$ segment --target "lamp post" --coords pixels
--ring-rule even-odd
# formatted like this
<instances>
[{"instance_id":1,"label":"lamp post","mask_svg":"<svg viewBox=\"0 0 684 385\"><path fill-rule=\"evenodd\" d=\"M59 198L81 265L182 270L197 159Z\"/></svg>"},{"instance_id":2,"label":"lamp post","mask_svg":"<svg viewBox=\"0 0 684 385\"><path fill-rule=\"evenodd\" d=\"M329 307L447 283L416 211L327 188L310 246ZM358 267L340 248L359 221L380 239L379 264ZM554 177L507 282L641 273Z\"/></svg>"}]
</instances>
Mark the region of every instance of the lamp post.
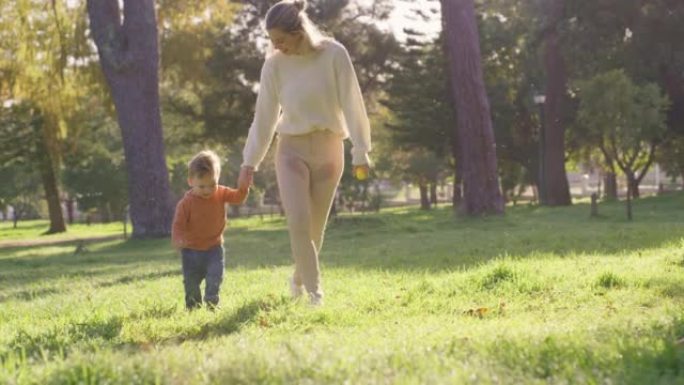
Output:
<instances>
[{"instance_id":1,"label":"lamp post","mask_svg":"<svg viewBox=\"0 0 684 385\"><path fill-rule=\"evenodd\" d=\"M544 105L547 97L543 94L534 94L534 102L539 108L539 117L540 121L539 136L539 168L538 187L539 201L540 205L544 205L547 203L545 173L545 137L544 114Z\"/></svg>"}]
</instances>

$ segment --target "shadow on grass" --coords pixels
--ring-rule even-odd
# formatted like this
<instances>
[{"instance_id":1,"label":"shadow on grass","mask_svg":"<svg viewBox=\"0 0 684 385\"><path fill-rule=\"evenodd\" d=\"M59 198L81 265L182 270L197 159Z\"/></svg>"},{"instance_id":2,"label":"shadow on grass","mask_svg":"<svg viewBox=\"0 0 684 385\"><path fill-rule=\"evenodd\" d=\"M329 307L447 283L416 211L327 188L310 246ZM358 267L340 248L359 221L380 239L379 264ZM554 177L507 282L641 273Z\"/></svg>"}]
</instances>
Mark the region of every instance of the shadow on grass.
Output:
<instances>
[{"instance_id":1,"label":"shadow on grass","mask_svg":"<svg viewBox=\"0 0 684 385\"><path fill-rule=\"evenodd\" d=\"M124 317L116 316L104 319L92 319L82 323L58 324L46 329L38 328L21 330L6 344L0 346L0 362L14 361L18 362L45 361L66 357L75 351L95 351L106 349L129 351L148 351L150 344L180 344L187 341L196 341L238 333L243 327L254 324L267 317L271 313L291 303L287 298L272 296L267 298L251 300L233 310L219 313L212 320L198 328L194 327L173 337L150 341L143 344L132 344L121 340L122 329L125 322L136 322L143 319L161 319L176 316L179 310L176 305L160 306L145 309L141 312L128 315Z\"/></svg>"},{"instance_id":2,"label":"shadow on grass","mask_svg":"<svg viewBox=\"0 0 684 385\"><path fill-rule=\"evenodd\" d=\"M227 313L223 313L213 321L204 325L191 333L180 335L167 342L173 342L180 343L191 340L203 340L208 338L228 335L236 333L240 331L242 327L257 322L260 314L266 314L284 306L292 302L284 297L277 297L273 296L249 301L245 303L233 311Z\"/></svg>"},{"instance_id":3,"label":"shadow on grass","mask_svg":"<svg viewBox=\"0 0 684 385\"><path fill-rule=\"evenodd\" d=\"M119 278L112 280L99 283L95 286L100 287L109 287L126 284L134 282L141 281L154 280L171 276L181 276L181 270L180 266L177 268L171 269L155 272L143 274L133 275L129 275Z\"/></svg>"},{"instance_id":4,"label":"shadow on grass","mask_svg":"<svg viewBox=\"0 0 684 385\"><path fill-rule=\"evenodd\" d=\"M168 245L168 240L161 240L157 239L144 241L136 240L113 242L95 243L90 251L75 254L71 251L46 254L41 246L34 246L14 250L21 251L22 255L0 259L0 290L16 288L17 286L28 285L38 281L42 283L50 280L68 278L78 279L86 277L90 279L108 275L123 275L110 284L124 283L128 280L136 280L136 276L131 276L132 266L136 269L143 267L153 267L177 262L180 270L180 262L175 253ZM171 270L165 270L161 275L172 275ZM149 278L154 278L158 274L152 274Z\"/></svg>"},{"instance_id":5,"label":"shadow on grass","mask_svg":"<svg viewBox=\"0 0 684 385\"><path fill-rule=\"evenodd\" d=\"M66 286L60 288L56 287L47 287L32 289L28 289L12 292L8 294L0 294L0 303L12 300L29 301L39 299L46 296L63 293L71 289ZM94 286L104 288L120 285L123 285L135 282L159 279L171 276L179 276L181 273L179 268L144 274L128 275L116 279L100 282ZM73 277L82 277L82 274L78 274Z\"/></svg>"},{"instance_id":6,"label":"shadow on grass","mask_svg":"<svg viewBox=\"0 0 684 385\"><path fill-rule=\"evenodd\" d=\"M46 296L60 293L64 291L60 289L52 287L47 288L29 289L19 291L4 295L0 295L0 303L12 300L29 301Z\"/></svg>"}]
</instances>

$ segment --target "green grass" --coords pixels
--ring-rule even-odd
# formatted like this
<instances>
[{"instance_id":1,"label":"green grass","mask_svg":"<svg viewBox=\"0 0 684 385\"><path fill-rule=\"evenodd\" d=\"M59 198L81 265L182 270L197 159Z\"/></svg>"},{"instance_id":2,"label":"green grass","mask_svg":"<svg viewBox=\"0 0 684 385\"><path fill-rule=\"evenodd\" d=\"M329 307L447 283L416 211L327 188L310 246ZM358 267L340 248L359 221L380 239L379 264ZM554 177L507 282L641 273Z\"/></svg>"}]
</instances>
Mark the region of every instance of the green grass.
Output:
<instances>
[{"instance_id":1,"label":"green grass","mask_svg":"<svg viewBox=\"0 0 684 385\"><path fill-rule=\"evenodd\" d=\"M47 235L43 234L49 229L49 222L46 220L31 220L27 221L19 221L15 229L11 220L0 222L0 246L13 242L18 242L30 240L35 240L39 242L44 242L63 241L75 238L86 237L116 235L123 235L123 222L113 222L105 224L97 223L89 225L82 223L77 223L67 226L68 230L66 233L51 234ZM130 234L131 229L129 224L128 230Z\"/></svg>"},{"instance_id":2,"label":"green grass","mask_svg":"<svg viewBox=\"0 0 684 385\"><path fill-rule=\"evenodd\" d=\"M684 194L635 201L634 221L626 222L622 203L600 204L601 218L590 219L587 204L563 208L511 207L505 216L480 219L454 218L446 208L424 213L414 208L394 209L375 215L343 216L330 225L322 258L326 305L317 309L288 299L286 280L291 271L287 236L283 219L237 219L226 233L228 257L220 311L212 312L203 309L188 314L183 308L179 258L165 240L139 241L108 241L89 245L88 252L73 255L74 246L65 244L7 249L0 251L0 383L25 384L451 384L684 384L684 348L675 343L684 333Z\"/></svg>"}]
</instances>

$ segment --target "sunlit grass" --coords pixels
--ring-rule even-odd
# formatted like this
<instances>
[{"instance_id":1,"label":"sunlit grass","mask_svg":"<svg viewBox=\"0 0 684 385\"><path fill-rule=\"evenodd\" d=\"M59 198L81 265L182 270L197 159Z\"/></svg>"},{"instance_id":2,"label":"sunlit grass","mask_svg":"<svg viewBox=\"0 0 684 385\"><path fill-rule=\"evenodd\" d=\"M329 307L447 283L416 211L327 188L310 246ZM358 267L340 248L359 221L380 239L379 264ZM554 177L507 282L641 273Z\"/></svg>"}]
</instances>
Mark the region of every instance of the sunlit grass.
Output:
<instances>
[{"instance_id":1,"label":"sunlit grass","mask_svg":"<svg viewBox=\"0 0 684 385\"><path fill-rule=\"evenodd\" d=\"M0 246L13 242L18 242L32 240L47 242L71 239L76 238L94 236L119 235L123 236L123 222L99 223L94 223L90 225L83 223L75 223L67 226L68 230L66 233L51 234L47 235L45 233L49 228L49 222L46 220L29 220L27 221L19 221L16 228L14 228L12 221L4 221L0 222ZM128 232L130 233L131 229L129 223Z\"/></svg>"},{"instance_id":2,"label":"sunlit grass","mask_svg":"<svg viewBox=\"0 0 684 385\"><path fill-rule=\"evenodd\" d=\"M288 237L282 217L233 219L226 234L227 264L220 311L184 311L179 259L166 240L124 242L117 240L89 245L88 251L74 254L73 244L5 249L0 257L0 383L39 384L256 384L395 384L451 383L461 384L684 384L684 350L675 343L684 333L684 194L642 200L635 203L635 221L627 222L622 203L601 204L599 218L590 219L587 204L566 208L510 207L506 216L477 219L455 218L447 207L429 212L400 207L378 214L344 215L331 222L322 259L326 304L318 309L288 299L286 279L291 272Z\"/></svg>"}]
</instances>

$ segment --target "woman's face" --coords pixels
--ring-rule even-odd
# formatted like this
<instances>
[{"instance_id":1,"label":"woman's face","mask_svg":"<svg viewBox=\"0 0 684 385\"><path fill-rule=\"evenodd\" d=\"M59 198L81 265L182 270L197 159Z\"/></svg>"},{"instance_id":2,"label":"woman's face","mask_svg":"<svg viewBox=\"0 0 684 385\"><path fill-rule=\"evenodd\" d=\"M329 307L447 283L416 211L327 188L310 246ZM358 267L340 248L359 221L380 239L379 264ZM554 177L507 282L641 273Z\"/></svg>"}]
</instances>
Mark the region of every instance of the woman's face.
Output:
<instances>
[{"instance_id":1,"label":"woman's face","mask_svg":"<svg viewBox=\"0 0 684 385\"><path fill-rule=\"evenodd\" d=\"M274 47L278 50L287 55L297 54L299 50L303 36L302 31L290 32L288 33L276 28L267 31L270 39Z\"/></svg>"}]
</instances>

